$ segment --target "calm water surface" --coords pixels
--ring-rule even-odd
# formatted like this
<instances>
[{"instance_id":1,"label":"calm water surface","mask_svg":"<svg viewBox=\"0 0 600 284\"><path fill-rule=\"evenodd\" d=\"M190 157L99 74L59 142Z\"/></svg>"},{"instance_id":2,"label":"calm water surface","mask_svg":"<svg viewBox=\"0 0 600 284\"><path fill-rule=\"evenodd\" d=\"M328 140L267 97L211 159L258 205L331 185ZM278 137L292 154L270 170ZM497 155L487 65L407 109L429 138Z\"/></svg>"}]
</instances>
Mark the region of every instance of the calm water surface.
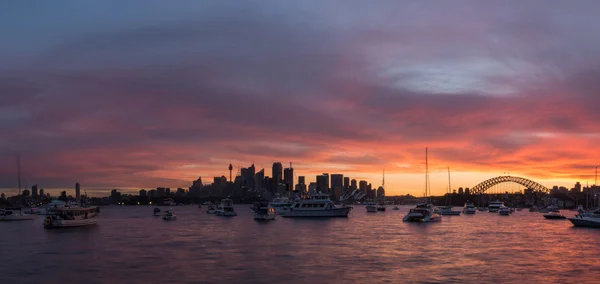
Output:
<instances>
[{"instance_id":1,"label":"calm water surface","mask_svg":"<svg viewBox=\"0 0 600 284\"><path fill-rule=\"evenodd\" d=\"M600 283L600 230L573 227L568 220L544 220L540 213L518 212L509 217L478 211L476 215L444 216L442 223L424 224L403 223L401 219L411 206L403 206L400 210L366 214L363 206L355 206L348 219L278 219L267 223L254 221L248 205L237 205L238 216L231 218L208 215L196 206L173 207L179 219L168 222L153 216L151 206L103 207L98 225L93 227L55 230L44 230L41 216L34 221L0 223L0 283L312 283L489 283L540 283L549 281L563 283ZM568 217L574 213L565 211Z\"/></svg>"}]
</instances>

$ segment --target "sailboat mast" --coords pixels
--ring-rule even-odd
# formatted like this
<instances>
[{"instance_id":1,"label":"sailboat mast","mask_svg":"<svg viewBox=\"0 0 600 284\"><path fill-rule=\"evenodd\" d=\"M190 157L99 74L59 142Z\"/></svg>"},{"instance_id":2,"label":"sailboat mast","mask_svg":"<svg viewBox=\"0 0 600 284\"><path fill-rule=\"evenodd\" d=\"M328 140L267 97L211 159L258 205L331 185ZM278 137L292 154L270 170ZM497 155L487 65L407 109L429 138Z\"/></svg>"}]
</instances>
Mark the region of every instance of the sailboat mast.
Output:
<instances>
[{"instance_id":1,"label":"sailboat mast","mask_svg":"<svg viewBox=\"0 0 600 284\"><path fill-rule=\"evenodd\" d=\"M451 202L452 191L451 188L450 171L449 166L448 168L448 195L449 193L448 197L449 203L448 205L452 205Z\"/></svg>"},{"instance_id":2,"label":"sailboat mast","mask_svg":"<svg viewBox=\"0 0 600 284\"><path fill-rule=\"evenodd\" d=\"M427 199L428 195L429 180L428 175L428 148L426 147L426 179L425 196Z\"/></svg>"}]
</instances>

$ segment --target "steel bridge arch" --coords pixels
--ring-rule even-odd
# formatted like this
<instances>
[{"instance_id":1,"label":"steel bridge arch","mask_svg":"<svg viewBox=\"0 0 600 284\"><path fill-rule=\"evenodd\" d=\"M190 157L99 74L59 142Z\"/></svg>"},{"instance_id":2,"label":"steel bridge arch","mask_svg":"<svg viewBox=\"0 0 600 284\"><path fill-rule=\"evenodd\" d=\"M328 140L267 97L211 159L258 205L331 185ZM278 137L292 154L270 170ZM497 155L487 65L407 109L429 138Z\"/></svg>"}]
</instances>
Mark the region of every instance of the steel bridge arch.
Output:
<instances>
[{"instance_id":1,"label":"steel bridge arch","mask_svg":"<svg viewBox=\"0 0 600 284\"><path fill-rule=\"evenodd\" d=\"M534 190L544 192L549 194L550 190L544 186L534 181L524 178L512 176L499 176L484 181L478 184L472 188L470 192L473 194L482 194L486 192L490 188L501 183L509 182L513 182Z\"/></svg>"}]
</instances>

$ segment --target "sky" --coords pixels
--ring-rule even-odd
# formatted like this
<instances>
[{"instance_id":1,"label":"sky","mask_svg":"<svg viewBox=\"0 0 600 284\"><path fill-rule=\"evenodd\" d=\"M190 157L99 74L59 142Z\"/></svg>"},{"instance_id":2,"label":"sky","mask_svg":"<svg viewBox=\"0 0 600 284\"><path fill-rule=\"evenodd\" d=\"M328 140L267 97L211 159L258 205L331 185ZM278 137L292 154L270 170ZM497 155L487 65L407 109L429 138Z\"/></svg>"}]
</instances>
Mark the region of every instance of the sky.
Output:
<instances>
[{"instance_id":1,"label":"sky","mask_svg":"<svg viewBox=\"0 0 600 284\"><path fill-rule=\"evenodd\" d=\"M187 187L200 176L206 181L215 176L228 175L227 165L247 167L253 163L270 175L272 162L293 163L296 173L313 182L315 174L336 172L380 186L384 169L387 195L424 193L425 147L429 148L432 194L446 192L450 167L453 187L471 187L486 179L505 174L526 177L547 186L594 182L594 169L600 162L600 38L597 34L599 1L459 1L309 1L57 1L0 1L0 185L3 189L17 188L16 155L20 156L25 184L49 188L70 188L79 181L84 189Z\"/></svg>"}]
</instances>

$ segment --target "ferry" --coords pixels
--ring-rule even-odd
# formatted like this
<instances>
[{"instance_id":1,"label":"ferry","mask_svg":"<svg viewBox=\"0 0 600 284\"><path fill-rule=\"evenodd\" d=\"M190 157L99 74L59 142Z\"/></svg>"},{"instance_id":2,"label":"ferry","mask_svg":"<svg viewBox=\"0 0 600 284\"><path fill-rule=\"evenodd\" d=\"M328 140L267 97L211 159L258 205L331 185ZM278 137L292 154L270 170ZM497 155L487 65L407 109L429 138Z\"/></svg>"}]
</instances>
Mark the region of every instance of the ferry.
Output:
<instances>
[{"instance_id":1,"label":"ferry","mask_svg":"<svg viewBox=\"0 0 600 284\"><path fill-rule=\"evenodd\" d=\"M463 213L466 214L475 214L477 210L473 204L474 203L466 202L463 209Z\"/></svg>"},{"instance_id":2,"label":"ferry","mask_svg":"<svg viewBox=\"0 0 600 284\"><path fill-rule=\"evenodd\" d=\"M504 203L501 201L497 200L490 202L490 203L488 207L488 212L493 213L497 213L500 209L500 208L504 206Z\"/></svg>"},{"instance_id":3,"label":"ferry","mask_svg":"<svg viewBox=\"0 0 600 284\"><path fill-rule=\"evenodd\" d=\"M0 221L16 221L33 220L34 216L35 215L27 214L22 212L21 208L7 208L3 209L0 209Z\"/></svg>"},{"instance_id":4,"label":"ferry","mask_svg":"<svg viewBox=\"0 0 600 284\"><path fill-rule=\"evenodd\" d=\"M376 213L377 211L377 206L376 202L372 201L368 201L366 205L366 212L369 213Z\"/></svg>"},{"instance_id":5,"label":"ferry","mask_svg":"<svg viewBox=\"0 0 600 284\"><path fill-rule=\"evenodd\" d=\"M425 223L430 222L436 222L441 221L441 215L435 212L432 204L427 202L423 203L417 204L415 208L410 210L409 212L403 219L404 222L421 222Z\"/></svg>"},{"instance_id":6,"label":"ferry","mask_svg":"<svg viewBox=\"0 0 600 284\"><path fill-rule=\"evenodd\" d=\"M316 193L318 194L311 195L310 199L298 200L293 203L291 207L287 208L281 215L284 217L347 217L352 207L346 206L345 205L337 206L330 200L329 195L321 193Z\"/></svg>"},{"instance_id":7,"label":"ferry","mask_svg":"<svg viewBox=\"0 0 600 284\"><path fill-rule=\"evenodd\" d=\"M232 199L226 198L221 201L221 204L217 207L216 211L216 215L221 216L225 216L229 217L233 216L237 216L237 214L234 210L233 203Z\"/></svg>"},{"instance_id":8,"label":"ferry","mask_svg":"<svg viewBox=\"0 0 600 284\"><path fill-rule=\"evenodd\" d=\"M289 198L285 197L275 197L269 204L275 211L278 215L282 213L291 206L292 206L293 202L291 202Z\"/></svg>"},{"instance_id":9,"label":"ferry","mask_svg":"<svg viewBox=\"0 0 600 284\"><path fill-rule=\"evenodd\" d=\"M268 203L260 202L255 202L253 207L249 207L254 211L254 220L275 220L276 216L276 212L275 211Z\"/></svg>"},{"instance_id":10,"label":"ferry","mask_svg":"<svg viewBox=\"0 0 600 284\"><path fill-rule=\"evenodd\" d=\"M76 227L92 225L96 225L99 213L99 208L95 206L91 207L87 207L69 208L65 207L61 208L51 209L50 214L44 221L44 228L53 228Z\"/></svg>"}]
</instances>

